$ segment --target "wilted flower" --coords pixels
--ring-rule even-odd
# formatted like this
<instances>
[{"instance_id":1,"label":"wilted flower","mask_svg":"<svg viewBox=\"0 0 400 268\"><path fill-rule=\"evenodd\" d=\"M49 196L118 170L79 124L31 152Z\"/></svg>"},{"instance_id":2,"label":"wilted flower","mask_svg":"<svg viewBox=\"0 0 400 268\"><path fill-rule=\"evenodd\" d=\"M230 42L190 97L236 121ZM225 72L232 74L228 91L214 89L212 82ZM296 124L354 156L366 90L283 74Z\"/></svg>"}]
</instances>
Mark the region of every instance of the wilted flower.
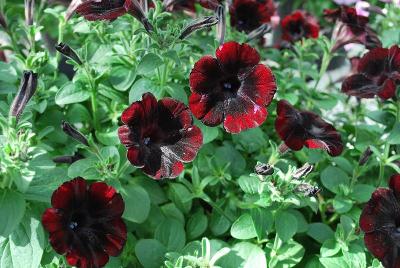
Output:
<instances>
[{"instance_id":1,"label":"wilted flower","mask_svg":"<svg viewBox=\"0 0 400 268\"><path fill-rule=\"evenodd\" d=\"M364 241L366 246L371 253L382 262L383 266L389 268L393 268L398 267L400 260L400 256L398 252L400 244L400 234L399 230L400 226L400 174L396 174L390 177L389 188L377 188L372 194L371 198L365 206L360 217L360 229L365 232Z\"/></svg>"},{"instance_id":2,"label":"wilted flower","mask_svg":"<svg viewBox=\"0 0 400 268\"><path fill-rule=\"evenodd\" d=\"M15 116L18 120L20 116L24 110L27 104L34 94L37 88L38 76L37 74L31 71L24 71L20 86L17 94L10 108L10 114L11 116Z\"/></svg>"},{"instance_id":3,"label":"wilted flower","mask_svg":"<svg viewBox=\"0 0 400 268\"><path fill-rule=\"evenodd\" d=\"M359 160L359 166L361 166L365 165L367 161L368 161L370 157L373 153L370 147L368 146L366 150L364 151Z\"/></svg>"},{"instance_id":4,"label":"wilted flower","mask_svg":"<svg viewBox=\"0 0 400 268\"><path fill-rule=\"evenodd\" d=\"M361 98L372 98L376 95L383 99L388 99L395 96L396 87L400 82L400 48L396 45L389 48L375 48L364 55L359 62L356 74L352 75L345 80L342 85L342 92L346 93L347 95L354 96Z\"/></svg>"},{"instance_id":5,"label":"wilted flower","mask_svg":"<svg viewBox=\"0 0 400 268\"><path fill-rule=\"evenodd\" d=\"M272 0L233 0L229 10L230 14L231 21L231 25L240 31L248 33L258 28L263 24L270 22L271 18L274 14L276 10L275 6Z\"/></svg>"},{"instance_id":6,"label":"wilted flower","mask_svg":"<svg viewBox=\"0 0 400 268\"><path fill-rule=\"evenodd\" d=\"M271 26L267 24L264 24L262 25L256 29L252 31L248 34L247 41L250 41L256 39L261 38L267 33L271 31Z\"/></svg>"},{"instance_id":7,"label":"wilted flower","mask_svg":"<svg viewBox=\"0 0 400 268\"><path fill-rule=\"evenodd\" d=\"M282 31L282 39L288 42L293 43L300 40L304 38L318 38L319 34L319 30L320 28L318 22L314 17L307 13L303 11L298 10L287 16L281 21Z\"/></svg>"},{"instance_id":8,"label":"wilted flower","mask_svg":"<svg viewBox=\"0 0 400 268\"><path fill-rule=\"evenodd\" d=\"M194 32L198 30L208 28L218 23L218 20L216 16L207 16L209 17L204 17L193 21L187 26L183 29L179 37L179 39L183 39L185 38Z\"/></svg>"},{"instance_id":9,"label":"wilted flower","mask_svg":"<svg viewBox=\"0 0 400 268\"><path fill-rule=\"evenodd\" d=\"M141 168L143 172L155 179L170 178L177 177L184 169L183 163L191 162L195 157L202 144L202 135L201 131L198 127L193 125L192 117L187 106L176 100L169 98L165 98L159 101L150 93L145 93L142 98L142 101L138 101L131 104L122 114L121 119L124 125L120 127L118 131L121 142L127 147L128 151L127 156L132 165Z\"/></svg>"},{"instance_id":10,"label":"wilted flower","mask_svg":"<svg viewBox=\"0 0 400 268\"><path fill-rule=\"evenodd\" d=\"M234 42L229 42L220 46L216 52L216 58L209 56L202 57L194 66L190 75L190 85L192 93L189 99L189 106L194 116L203 122L206 126L216 126L222 123L226 131L232 133L238 133L247 129L256 127L263 123L267 116L267 111L266 107L270 104L276 91L276 85L275 78L271 70L266 66L260 63L260 57L256 50L247 44L241 44Z\"/></svg>"},{"instance_id":11,"label":"wilted flower","mask_svg":"<svg viewBox=\"0 0 400 268\"><path fill-rule=\"evenodd\" d=\"M81 268L104 267L108 261L110 256L118 256L121 252L127 239L127 232L125 224L121 218L124 211L124 202L120 194L116 192L114 188L102 182L96 182L89 185L83 178L77 178L64 183L53 193L51 201L52 208L47 208L42 217L42 224L49 233L50 244L58 254L66 254L66 258L69 265Z\"/></svg>"},{"instance_id":12,"label":"wilted flower","mask_svg":"<svg viewBox=\"0 0 400 268\"><path fill-rule=\"evenodd\" d=\"M324 10L324 16L329 20L337 22L334 31L333 36L336 41L335 46L331 49L334 51L343 46L347 44L353 43L357 43L365 45L369 49L376 47L381 47L382 45L376 33L370 28L368 24L369 20L368 17L358 15L355 9L350 7L342 6L337 9L330 9Z\"/></svg>"},{"instance_id":13,"label":"wilted flower","mask_svg":"<svg viewBox=\"0 0 400 268\"><path fill-rule=\"evenodd\" d=\"M166 9L167 10L171 12L174 11L183 11L181 10L187 11L193 13L195 13L196 9L195 8L195 0L163 0L163 4Z\"/></svg>"},{"instance_id":14,"label":"wilted flower","mask_svg":"<svg viewBox=\"0 0 400 268\"><path fill-rule=\"evenodd\" d=\"M299 179L303 177L305 177L313 170L314 166L309 164L310 163L305 163L301 168L297 169L293 175L294 180L295 179Z\"/></svg>"},{"instance_id":15,"label":"wilted flower","mask_svg":"<svg viewBox=\"0 0 400 268\"><path fill-rule=\"evenodd\" d=\"M303 184L299 184L296 188L296 191L304 194L304 196L309 197L316 196L319 192L320 194L321 190L318 186L314 186L310 184L306 183L301 183Z\"/></svg>"},{"instance_id":16,"label":"wilted flower","mask_svg":"<svg viewBox=\"0 0 400 268\"><path fill-rule=\"evenodd\" d=\"M71 59L80 65L82 64L82 62L79 57L73 49L66 44L64 43L60 43L55 47L57 51L64 55L66 57Z\"/></svg>"},{"instance_id":17,"label":"wilted flower","mask_svg":"<svg viewBox=\"0 0 400 268\"><path fill-rule=\"evenodd\" d=\"M73 127L72 125L65 121L62 121L62 129L66 134L74 139L79 142L87 146L89 146L89 144L85 136Z\"/></svg>"},{"instance_id":18,"label":"wilted flower","mask_svg":"<svg viewBox=\"0 0 400 268\"><path fill-rule=\"evenodd\" d=\"M219 5L216 10L216 15L218 20L217 29L217 39L219 40L219 44L222 45L224 43L226 31L226 18L225 9L223 5Z\"/></svg>"},{"instance_id":19,"label":"wilted flower","mask_svg":"<svg viewBox=\"0 0 400 268\"><path fill-rule=\"evenodd\" d=\"M201 6L207 9L214 10L216 10L218 6L220 6L222 4L223 0L197 0L198 4L199 2Z\"/></svg>"},{"instance_id":20,"label":"wilted flower","mask_svg":"<svg viewBox=\"0 0 400 268\"><path fill-rule=\"evenodd\" d=\"M70 155L60 156L55 157L52 159L54 163L56 163L63 164L63 163L67 164L71 164L79 160L84 158L85 157L78 153L74 153L76 154L69 156Z\"/></svg>"},{"instance_id":21,"label":"wilted flower","mask_svg":"<svg viewBox=\"0 0 400 268\"><path fill-rule=\"evenodd\" d=\"M285 100L278 101L277 112L277 117L275 123L275 127L279 136L289 148L295 151L301 150L303 146L314 149L315 148L325 149L331 156L339 156L343 150L343 146L340 135L332 125L323 120L317 115L308 111L299 111L297 110Z\"/></svg>"}]
</instances>

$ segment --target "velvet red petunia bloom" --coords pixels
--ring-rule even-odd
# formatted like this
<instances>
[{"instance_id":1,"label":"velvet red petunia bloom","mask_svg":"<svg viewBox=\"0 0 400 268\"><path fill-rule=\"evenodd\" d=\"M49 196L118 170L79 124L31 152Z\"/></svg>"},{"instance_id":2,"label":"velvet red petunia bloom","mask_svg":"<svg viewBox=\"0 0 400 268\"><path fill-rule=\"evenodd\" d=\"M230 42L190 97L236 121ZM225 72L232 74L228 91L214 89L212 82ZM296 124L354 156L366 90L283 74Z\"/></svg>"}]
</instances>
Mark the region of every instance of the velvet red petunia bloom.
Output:
<instances>
[{"instance_id":1,"label":"velvet red petunia bloom","mask_svg":"<svg viewBox=\"0 0 400 268\"><path fill-rule=\"evenodd\" d=\"M310 148L318 148L326 150L331 156L337 156L341 154L343 150L343 146L340 135L334 127L330 124L321 119L318 115L308 111L299 111L297 110L285 100L278 101L277 112L277 117L275 123L276 130L279 136L289 148L296 151L301 150L303 146Z\"/></svg>"},{"instance_id":2,"label":"velvet red petunia bloom","mask_svg":"<svg viewBox=\"0 0 400 268\"><path fill-rule=\"evenodd\" d=\"M282 33L282 39L288 42L293 43L302 39L303 38L318 38L319 34L319 29L320 29L319 25L317 21L314 17L307 13L303 11L298 10L287 16L281 21Z\"/></svg>"},{"instance_id":3,"label":"velvet red petunia bloom","mask_svg":"<svg viewBox=\"0 0 400 268\"><path fill-rule=\"evenodd\" d=\"M120 127L118 131L121 142L127 147L128 151L127 156L132 165L141 168L143 172L155 179L170 178L176 178L184 169L183 163L191 162L195 157L202 144L202 135L201 131L198 127L193 125L193 120L190 112L187 106L176 100L169 98L165 98L159 101L150 93L147 93L142 96L142 101L133 102L122 114L121 119L124 125Z\"/></svg>"},{"instance_id":4,"label":"velvet red petunia bloom","mask_svg":"<svg viewBox=\"0 0 400 268\"><path fill-rule=\"evenodd\" d=\"M51 245L58 254L66 254L67 262L72 266L76 266L79 268L92 268L103 267L108 261L110 256L117 256L121 253L127 238L127 232L125 224L121 218L124 211L124 202L120 194L116 192L114 188L102 182L96 182L89 185L83 178L76 178L72 180L64 183L53 193L51 201L52 208L47 208L42 217L42 223L44 227L49 233L49 239Z\"/></svg>"},{"instance_id":5,"label":"velvet red petunia bloom","mask_svg":"<svg viewBox=\"0 0 400 268\"><path fill-rule=\"evenodd\" d=\"M328 20L333 21L338 21L333 34L336 42L332 50L334 51L343 46L347 44L353 43L357 43L365 45L369 49L383 46L377 35L370 27L368 24L369 18L359 15L358 16L355 8L344 6L339 7L341 8L335 9L328 9L324 10L324 15Z\"/></svg>"},{"instance_id":6,"label":"velvet red petunia bloom","mask_svg":"<svg viewBox=\"0 0 400 268\"><path fill-rule=\"evenodd\" d=\"M231 26L235 27L237 30L242 31L248 33L256 29L262 25L271 21L271 18L274 14L276 10L275 6L272 0L233 0L232 4L231 4L229 9Z\"/></svg>"},{"instance_id":7,"label":"velvet red petunia bloom","mask_svg":"<svg viewBox=\"0 0 400 268\"><path fill-rule=\"evenodd\" d=\"M397 85L400 84L400 48L396 45L389 48L375 48L364 55L359 62L357 68L357 73L350 76L342 83L342 91L348 95L355 96L361 98L372 98L377 95L383 99L388 99L394 97L395 95Z\"/></svg>"},{"instance_id":8,"label":"velvet red petunia bloom","mask_svg":"<svg viewBox=\"0 0 400 268\"><path fill-rule=\"evenodd\" d=\"M396 174L390 177L389 188L379 188L374 191L370 199L365 206L361 214L359 223L361 230L365 233L364 240L366 246L371 253L382 262L383 266L389 268L395 268L400 267L400 256L399 252L400 248L400 174Z\"/></svg>"},{"instance_id":9,"label":"velvet red petunia bloom","mask_svg":"<svg viewBox=\"0 0 400 268\"><path fill-rule=\"evenodd\" d=\"M203 122L206 126L216 126L222 123L226 131L232 133L238 133L244 130L256 127L262 124L265 120L267 116L267 111L266 106L270 104L276 91L276 85L275 78L271 70L260 62L260 57L256 50L247 44L241 44L234 42L229 42L220 46L216 52L216 58L209 56L202 57L194 66L190 75L190 85L192 93L189 99L189 106L194 116Z\"/></svg>"}]
</instances>

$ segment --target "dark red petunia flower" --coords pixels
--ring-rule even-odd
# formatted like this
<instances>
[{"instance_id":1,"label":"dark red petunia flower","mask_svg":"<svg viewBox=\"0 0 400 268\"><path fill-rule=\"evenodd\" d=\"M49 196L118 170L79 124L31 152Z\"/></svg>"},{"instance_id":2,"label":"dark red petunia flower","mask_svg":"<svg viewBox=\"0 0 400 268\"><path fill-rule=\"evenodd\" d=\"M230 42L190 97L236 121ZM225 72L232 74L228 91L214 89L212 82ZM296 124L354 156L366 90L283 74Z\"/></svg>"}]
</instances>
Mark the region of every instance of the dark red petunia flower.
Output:
<instances>
[{"instance_id":1,"label":"dark red petunia flower","mask_svg":"<svg viewBox=\"0 0 400 268\"><path fill-rule=\"evenodd\" d=\"M400 82L400 48L396 45L389 48L375 48L364 55L359 62L357 68L357 73L350 76L342 83L342 91L348 95L355 96L361 98L372 98L376 95L383 99L387 99L395 97L396 87Z\"/></svg>"},{"instance_id":2,"label":"dark red petunia flower","mask_svg":"<svg viewBox=\"0 0 400 268\"><path fill-rule=\"evenodd\" d=\"M47 209L42 216L42 223L44 227L49 233L49 239L51 245L58 254L66 254L67 262L72 266L76 266L79 268L92 268L103 267L108 261L110 256L117 256L121 253L127 238L127 233L126 226L121 217L124 211L124 202L120 194L116 192L114 188L102 182L96 182L89 185L83 178L76 178L72 180L64 183L53 193L51 201L52 207Z\"/></svg>"},{"instance_id":3,"label":"dark red petunia flower","mask_svg":"<svg viewBox=\"0 0 400 268\"><path fill-rule=\"evenodd\" d=\"M386 268L396 268L400 267L400 174L396 174L390 177L389 188L379 188L374 191L370 199L365 206L361 214L359 222L361 230L365 232L364 241L367 248L375 257L379 259Z\"/></svg>"},{"instance_id":4,"label":"dark red petunia flower","mask_svg":"<svg viewBox=\"0 0 400 268\"><path fill-rule=\"evenodd\" d=\"M171 12L178 11L186 11L191 13L195 13L196 11L195 6L196 0L163 0L163 3L167 10Z\"/></svg>"},{"instance_id":5,"label":"dark red petunia flower","mask_svg":"<svg viewBox=\"0 0 400 268\"><path fill-rule=\"evenodd\" d=\"M319 34L319 29L320 29L319 25L317 21L314 17L307 13L303 11L298 10L287 16L281 21L282 33L282 39L288 42L293 43L302 39L303 38L318 38Z\"/></svg>"},{"instance_id":6,"label":"dark red petunia flower","mask_svg":"<svg viewBox=\"0 0 400 268\"><path fill-rule=\"evenodd\" d=\"M201 131L198 127L193 125L193 120L190 112L187 106L176 100L169 98L165 98L159 101L150 93L145 93L142 98L142 101L133 102L122 114L121 119L124 125L119 128L119 137L121 141L128 149L127 156L132 165L140 168L148 175L155 179L170 178L176 178L184 169L183 163L191 162L195 157L202 144L202 135Z\"/></svg>"},{"instance_id":7,"label":"dark red petunia flower","mask_svg":"<svg viewBox=\"0 0 400 268\"><path fill-rule=\"evenodd\" d=\"M353 43L357 43L365 45L369 49L383 46L377 35L368 25L369 20L368 18L357 14L356 9L351 7L346 6L342 6L337 9L328 9L324 10L324 15L329 21L338 21L333 34L336 42L332 50L334 51L343 46L347 44Z\"/></svg>"},{"instance_id":8,"label":"dark red petunia flower","mask_svg":"<svg viewBox=\"0 0 400 268\"><path fill-rule=\"evenodd\" d=\"M256 50L247 44L239 44L235 42L229 42L220 46L216 52L216 58L209 56L202 57L194 66L190 75L190 85L192 93L189 99L189 106L194 116L199 119L207 126L216 126L222 123L226 131L232 133L238 133L247 129L256 127L263 123L267 116L267 111L266 107L270 104L276 91L276 84L274 75L269 68L260 63L260 57Z\"/></svg>"},{"instance_id":9,"label":"dark red petunia flower","mask_svg":"<svg viewBox=\"0 0 400 268\"><path fill-rule=\"evenodd\" d=\"M278 101L277 112L277 117L275 123L275 127L277 132L280 137L289 148L296 151L301 150L303 146L314 149L315 148L325 149L331 156L337 156L341 154L343 150L343 146L340 135L334 127L330 124L321 119L318 115L308 111L299 111L297 110L285 100Z\"/></svg>"},{"instance_id":10,"label":"dark red petunia flower","mask_svg":"<svg viewBox=\"0 0 400 268\"><path fill-rule=\"evenodd\" d=\"M76 13L82 16L86 19L91 21L100 20L107 20L112 21L128 12L124 6L126 1L124 0L89 0L79 5L76 9Z\"/></svg>"},{"instance_id":11,"label":"dark red petunia flower","mask_svg":"<svg viewBox=\"0 0 400 268\"><path fill-rule=\"evenodd\" d=\"M198 4L199 2L201 6L207 9L214 10L218 7L218 5L222 4L223 0L197 0Z\"/></svg>"},{"instance_id":12,"label":"dark red petunia flower","mask_svg":"<svg viewBox=\"0 0 400 268\"><path fill-rule=\"evenodd\" d=\"M247 33L252 31L256 29L262 25L271 21L271 18L274 14L276 10L275 6L272 0L234 0L230 6L229 10L231 18L231 26L235 27L237 30L246 32Z\"/></svg>"}]
</instances>

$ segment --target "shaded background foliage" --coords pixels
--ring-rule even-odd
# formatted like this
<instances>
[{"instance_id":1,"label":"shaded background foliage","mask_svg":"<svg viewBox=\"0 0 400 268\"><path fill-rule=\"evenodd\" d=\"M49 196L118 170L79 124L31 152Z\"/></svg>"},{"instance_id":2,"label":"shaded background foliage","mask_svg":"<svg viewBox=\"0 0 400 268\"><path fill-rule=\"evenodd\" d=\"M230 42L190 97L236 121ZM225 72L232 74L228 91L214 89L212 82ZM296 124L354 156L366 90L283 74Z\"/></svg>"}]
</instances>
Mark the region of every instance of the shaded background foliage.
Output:
<instances>
[{"instance_id":1,"label":"shaded background foliage","mask_svg":"<svg viewBox=\"0 0 400 268\"><path fill-rule=\"evenodd\" d=\"M0 159L0 267L59 267L66 264L65 259L51 249L39 220L53 192L61 183L76 177L105 182L115 187L122 195L126 204L123 217L128 227L128 239L122 254L110 260L106 267L200 267L204 265L227 267L380 267L380 263L366 251L358 225L362 207L377 186L386 186L390 174L399 173L400 111L398 97L391 100L356 100L340 92L341 82L351 70L348 58L365 53L340 51L333 56L327 72L320 72L323 56L329 54L329 36L333 25L322 18L323 9L336 7L332 1L279 1L279 12L282 17L296 9L304 9L318 18L321 28L320 37L296 43L291 50L279 50L272 47L264 48L257 39L250 42L260 53L262 61L272 69L276 77L278 88L275 99L268 108L268 118L260 127L234 135L228 134L220 127L210 128L195 120L203 132L204 144L194 162L186 165L184 173L175 180L153 181L127 162L125 149L120 143L117 134L121 113L132 102L141 99L142 94L149 91L158 98L170 96L187 104L190 92L188 78L194 63L204 55L213 55L218 46L214 29L196 32L181 43L175 43L175 38L191 18L181 13L167 13L158 8L149 12L149 21L159 29L157 41L149 39L139 22L131 16L123 16L110 23L87 21L75 15L67 22L64 17L65 6L37 0L33 27L24 25L24 1L8 1L0 5L9 27L1 30L1 50L5 51L7 61L0 62L0 112L6 119L23 70L31 69L39 74L38 88L18 123L1 120L2 129ZM334 124L341 134L346 148L339 157L330 157L326 152L304 148L300 151L278 154L280 141L275 131L276 105L279 99L285 99L300 109L311 110ZM386 17L371 13L371 24L378 34L385 48L399 43L400 8L377 1L369 1L387 10ZM70 122L89 138L89 149L68 137L60 127L62 120ZM53 46L64 41L76 51L86 64L84 68L56 53ZM252 173L257 161L274 165L274 175L262 178ZM323 190L311 197L295 191L300 183L309 183ZM297 181L292 178L294 171L307 163L314 165L314 169L307 177ZM228 26L226 41L246 42L247 36ZM369 145L373 153L366 165L358 166L359 159ZM58 156L75 156L71 164L54 163L52 159ZM199 14L212 13L197 6ZM278 28L274 33L275 39L280 35Z\"/></svg>"}]
</instances>

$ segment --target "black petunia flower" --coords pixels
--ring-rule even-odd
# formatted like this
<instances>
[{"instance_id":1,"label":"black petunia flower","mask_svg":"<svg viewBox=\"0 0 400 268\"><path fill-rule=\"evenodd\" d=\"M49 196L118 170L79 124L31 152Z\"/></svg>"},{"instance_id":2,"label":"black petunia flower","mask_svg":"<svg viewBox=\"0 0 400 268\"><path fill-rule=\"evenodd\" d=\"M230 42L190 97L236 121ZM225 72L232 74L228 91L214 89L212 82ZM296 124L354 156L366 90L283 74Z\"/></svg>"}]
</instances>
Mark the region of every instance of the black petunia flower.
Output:
<instances>
[{"instance_id":1,"label":"black petunia flower","mask_svg":"<svg viewBox=\"0 0 400 268\"><path fill-rule=\"evenodd\" d=\"M276 10L275 6L272 0L234 0L230 6L229 13L230 11L231 26L235 27L237 30L242 31L248 33L258 28L263 24L270 22L271 18L274 14Z\"/></svg>"},{"instance_id":2,"label":"black petunia flower","mask_svg":"<svg viewBox=\"0 0 400 268\"><path fill-rule=\"evenodd\" d=\"M66 254L67 262L71 265L80 268L92 268L103 267L108 261L110 256L118 256L121 252L125 244L127 236L127 232L125 224L121 218L124 210L124 202L120 194L116 193L115 189L102 182L96 182L89 185L83 178L76 178L72 180L64 183L53 193L51 201L52 208L47 208L42 217L42 223L44 227L49 233L49 239L51 245L58 254Z\"/></svg>"},{"instance_id":3,"label":"black petunia flower","mask_svg":"<svg viewBox=\"0 0 400 268\"><path fill-rule=\"evenodd\" d=\"M263 123L267 116L267 111L266 107L270 104L276 91L276 85L275 78L271 70L266 66L260 63L260 57L256 50L247 44L241 44L234 42L229 42L220 46L216 52L216 58L209 56L202 57L195 65L190 74L190 85L192 93L189 99L189 106L194 116L203 122L206 126L216 126L222 123L226 131L232 133L238 133L247 129L256 127Z\"/></svg>"},{"instance_id":4,"label":"black petunia flower","mask_svg":"<svg viewBox=\"0 0 400 268\"><path fill-rule=\"evenodd\" d=\"M324 15L328 20L337 22L333 35L336 42L332 50L334 51L347 44L353 43L357 43L365 45L369 49L383 46L377 35L368 25L369 19L366 17L359 15L358 16L355 8L344 6L339 7L341 8L335 9L328 9L324 10Z\"/></svg>"},{"instance_id":5,"label":"black petunia flower","mask_svg":"<svg viewBox=\"0 0 400 268\"><path fill-rule=\"evenodd\" d=\"M193 125L192 117L187 106L180 102L170 98L165 98L159 101L150 93L145 93L142 98L142 101L135 102L122 113L121 119L124 125L119 128L119 137L122 143L127 147L128 151L127 156L132 165L141 168L143 172L155 179L170 178L177 177L184 169L183 163L191 162L195 157L202 144L202 135L201 131L198 127Z\"/></svg>"},{"instance_id":6,"label":"black petunia flower","mask_svg":"<svg viewBox=\"0 0 400 268\"><path fill-rule=\"evenodd\" d=\"M317 115L308 111L299 111L297 110L285 100L278 101L277 112L277 117L275 123L275 127L277 132L280 137L289 148L296 151L301 150L303 146L310 148L318 148L326 150L331 156L339 156L343 150L343 146L340 135L332 125L324 121Z\"/></svg>"},{"instance_id":7,"label":"black petunia flower","mask_svg":"<svg viewBox=\"0 0 400 268\"><path fill-rule=\"evenodd\" d=\"M293 43L300 40L304 38L318 38L319 34L319 30L320 28L318 22L314 17L307 13L303 11L298 10L287 16L281 21L282 33L282 39L288 42Z\"/></svg>"},{"instance_id":8,"label":"black petunia flower","mask_svg":"<svg viewBox=\"0 0 400 268\"><path fill-rule=\"evenodd\" d=\"M396 45L389 48L376 48L370 51L362 57L357 66L358 73L352 75L345 80L342 85L342 91L348 95L355 96L361 98L372 98L376 95L383 99L388 99L395 96L396 86L400 84L400 48Z\"/></svg>"},{"instance_id":9,"label":"black petunia flower","mask_svg":"<svg viewBox=\"0 0 400 268\"><path fill-rule=\"evenodd\" d=\"M379 188L374 191L371 198L365 206L360 217L360 229L365 232L364 241L366 246L371 253L382 262L385 268L395 268L400 267L400 174L396 174L390 177L389 188Z\"/></svg>"}]
</instances>

